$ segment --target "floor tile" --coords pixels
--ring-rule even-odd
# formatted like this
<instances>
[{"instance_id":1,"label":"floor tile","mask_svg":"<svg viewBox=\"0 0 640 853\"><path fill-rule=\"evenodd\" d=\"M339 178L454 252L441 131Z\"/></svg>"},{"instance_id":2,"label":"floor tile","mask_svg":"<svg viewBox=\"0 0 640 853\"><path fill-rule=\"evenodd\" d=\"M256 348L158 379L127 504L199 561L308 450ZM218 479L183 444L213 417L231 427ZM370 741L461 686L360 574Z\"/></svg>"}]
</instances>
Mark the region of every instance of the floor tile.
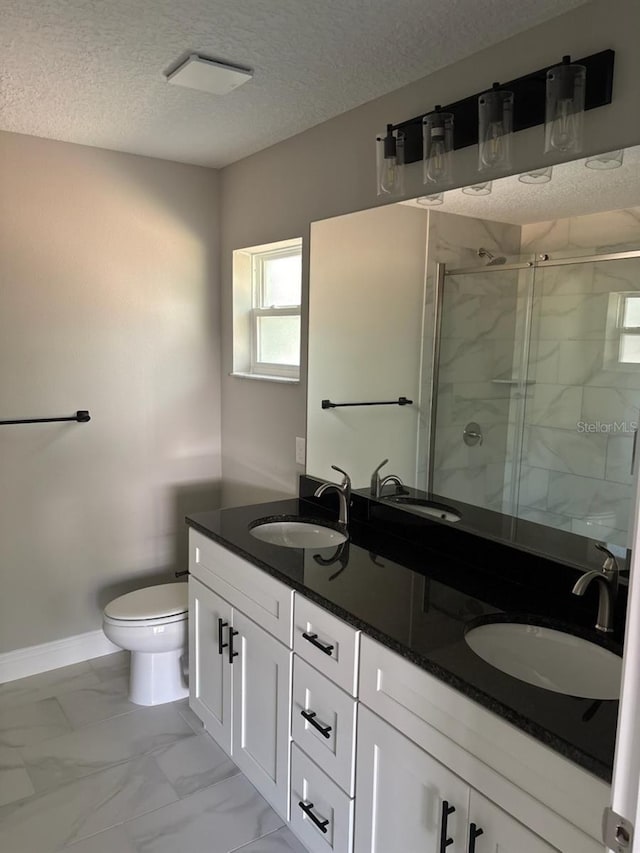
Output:
<instances>
[{"instance_id":1,"label":"floor tile","mask_svg":"<svg viewBox=\"0 0 640 853\"><path fill-rule=\"evenodd\" d=\"M66 716L73 727L77 728L129 712L139 710L140 706L130 702L128 698L129 683L127 675L119 675L96 685L64 693L57 697L60 704Z\"/></svg>"},{"instance_id":2,"label":"floor tile","mask_svg":"<svg viewBox=\"0 0 640 853\"><path fill-rule=\"evenodd\" d=\"M307 853L307 849L303 846L288 828L284 827L268 835L238 849L232 853Z\"/></svg>"},{"instance_id":3,"label":"floor tile","mask_svg":"<svg viewBox=\"0 0 640 853\"><path fill-rule=\"evenodd\" d=\"M27 773L22 759L19 750L0 746L0 806L20 800L33 794L35 789Z\"/></svg>"},{"instance_id":4,"label":"floor tile","mask_svg":"<svg viewBox=\"0 0 640 853\"><path fill-rule=\"evenodd\" d=\"M227 853L282 826L282 821L244 776L238 775L165 808L132 821L126 825L126 830L138 853L202 853Z\"/></svg>"},{"instance_id":5,"label":"floor tile","mask_svg":"<svg viewBox=\"0 0 640 853\"><path fill-rule=\"evenodd\" d=\"M48 698L27 704L0 710L0 746L11 747L25 747L52 738L62 735L70 731L71 727L56 698Z\"/></svg>"},{"instance_id":6,"label":"floor tile","mask_svg":"<svg viewBox=\"0 0 640 853\"><path fill-rule=\"evenodd\" d=\"M99 678L88 663L84 662L42 673L22 679L0 684L0 711L10 708L53 697L70 690L75 690L98 684Z\"/></svg>"},{"instance_id":7,"label":"floor tile","mask_svg":"<svg viewBox=\"0 0 640 853\"><path fill-rule=\"evenodd\" d=\"M37 791L81 777L115 764L152 751L185 737L193 737L191 728L171 705L142 709L82 728L22 750L22 755L29 774Z\"/></svg>"},{"instance_id":8,"label":"floor tile","mask_svg":"<svg viewBox=\"0 0 640 853\"><path fill-rule=\"evenodd\" d=\"M189 707L189 698L178 701L174 705L180 714L197 734L204 730L203 723Z\"/></svg>"},{"instance_id":9,"label":"floor tile","mask_svg":"<svg viewBox=\"0 0 640 853\"><path fill-rule=\"evenodd\" d=\"M66 846L149 811L161 808L176 800L176 795L152 756L144 756L133 761L122 764L29 798L25 801L0 808L0 849L5 853L52 853Z\"/></svg>"},{"instance_id":10,"label":"floor tile","mask_svg":"<svg viewBox=\"0 0 640 853\"><path fill-rule=\"evenodd\" d=\"M100 680L108 681L117 676L128 676L130 667L130 652L124 650L112 654L92 659L89 663L90 667Z\"/></svg>"},{"instance_id":11,"label":"floor tile","mask_svg":"<svg viewBox=\"0 0 640 853\"><path fill-rule=\"evenodd\" d=\"M238 774L240 770L206 732L188 737L153 753L160 767L178 795L184 797Z\"/></svg>"},{"instance_id":12,"label":"floor tile","mask_svg":"<svg viewBox=\"0 0 640 853\"><path fill-rule=\"evenodd\" d=\"M69 847L64 848L65 853L136 853L135 849L129 840L123 827L119 826L100 833L77 843Z\"/></svg>"}]
</instances>

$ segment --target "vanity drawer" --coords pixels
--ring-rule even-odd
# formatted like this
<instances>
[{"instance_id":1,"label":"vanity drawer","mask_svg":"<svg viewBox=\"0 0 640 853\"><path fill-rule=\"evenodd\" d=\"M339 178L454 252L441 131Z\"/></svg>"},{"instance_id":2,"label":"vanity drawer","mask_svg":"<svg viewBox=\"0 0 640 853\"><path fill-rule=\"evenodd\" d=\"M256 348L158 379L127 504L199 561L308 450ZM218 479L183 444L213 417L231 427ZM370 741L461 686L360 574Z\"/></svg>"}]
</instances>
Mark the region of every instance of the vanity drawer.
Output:
<instances>
[{"instance_id":1,"label":"vanity drawer","mask_svg":"<svg viewBox=\"0 0 640 853\"><path fill-rule=\"evenodd\" d=\"M189 568L191 575L222 597L287 646L292 648L292 636L293 590L197 531L189 529Z\"/></svg>"},{"instance_id":2,"label":"vanity drawer","mask_svg":"<svg viewBox=\"0 0 640 853\"><path fill-rule=\"evenodd\" d=\"M298 594L295 605L293 649L296 653L338 685L353 696L357 696L357 676L359 641L360 632Z\"/></svg>"},{"instance_id":3,"label":"vanity drawer","mask_svg":"<svg viewBox=\"0 0 640 853\"><path fill-rule=\"evenodd\" d=\"M350 798L298 748L292 743L291 778L291 810L290 827L311 853L348 853L352 850L353 834L354 800Z\"/></svg>"},{"instance_id":4,"label":"vanity drawer","mask_svg":"<svg viewBox=\"0 0 640 853\"><path fill-rule=\"evenodd\" d=\"M350 796L354 796L355 736L357 701L296 655L294 656L292 737L295 742L311 758Z\"/></svg>"}]
</instances>

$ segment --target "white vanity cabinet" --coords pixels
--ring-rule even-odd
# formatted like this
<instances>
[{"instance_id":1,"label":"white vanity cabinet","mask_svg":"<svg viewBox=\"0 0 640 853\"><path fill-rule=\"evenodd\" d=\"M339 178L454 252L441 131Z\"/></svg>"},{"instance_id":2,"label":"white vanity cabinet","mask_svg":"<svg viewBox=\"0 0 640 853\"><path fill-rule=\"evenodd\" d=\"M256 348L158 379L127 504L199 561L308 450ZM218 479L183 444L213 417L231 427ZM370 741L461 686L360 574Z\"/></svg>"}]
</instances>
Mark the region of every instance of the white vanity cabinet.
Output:
<instances>
[{"instance_id":1,"label":"white vanity cabinet","mask_svg":"<svg viewBox=\"0 0 640 853\"><path fill-rule=\"evenodd\" d=\"M397 849L398 838L402 838L403 853L421 853L428 850L456 853L558 853L555 849L493 804L423 750L363 706L359 716L357 765L355 853L369 853Z\"/></svg>"},{"instance_id":2,"label":"white vanity cabinet","mask_svg":"<svg viewBox=\"0 0 640 853\"><path fill-rule=\"evenodd\" d=\"M293 591L197 532L190 532L190 705L213 738L229 755L281 817L288 820L290 724L292 664L291 635ZM288 638L287 646L278 637Z\"/></svg>"},{"instance_id":3,"label":"white vanity cabinet","mask_svg":"<svg viewBox=\"0 0 640 853\"><path fill-rule=\"evenodd\" d=\"M426 853L604 853L599 839L601 815L610 798L610 786L439 679L300 594L289 587L196 531L190 530L190 705L208 730L312 853Z\"/></svg>"}]
</instances>

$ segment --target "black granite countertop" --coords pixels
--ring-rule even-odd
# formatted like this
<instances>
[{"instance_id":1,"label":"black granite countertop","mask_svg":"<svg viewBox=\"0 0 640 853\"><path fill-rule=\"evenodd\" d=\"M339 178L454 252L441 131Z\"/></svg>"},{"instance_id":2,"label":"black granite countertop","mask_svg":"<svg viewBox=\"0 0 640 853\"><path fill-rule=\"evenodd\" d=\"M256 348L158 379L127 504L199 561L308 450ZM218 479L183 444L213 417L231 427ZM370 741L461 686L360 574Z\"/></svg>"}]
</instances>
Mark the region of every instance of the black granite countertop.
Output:
<instances>
[{"instance_id":1,"label":"black granite countertop","mask_svg":"<svg viewBox=\"0 0 640 853\"><path fill-rule=\"evenodd\" d=\"M375 518L350 522L348 542L328 549L292 549L261 542L249 533L249 525L259 517L290 515L325 522L335 520L335 512L301 498L189 515L186 523L252 563L540 741L606 781L611 781L618 703L567 696L524 683L487 664L471 651L464 639L465 630L479 619L507 614L510 620L530 622L568 631L621 653L622 615L612 641L606 640L593 629L598 598L595 589L580 599L569 592L578 575L575 568L545 561L511 548L464 534L455 538L456 549L439 542L429 548L429 525L420 528L420 535L405 538ZM624 602L619 602L618 613L624 613Z\"/></svg>"}]
</instances>

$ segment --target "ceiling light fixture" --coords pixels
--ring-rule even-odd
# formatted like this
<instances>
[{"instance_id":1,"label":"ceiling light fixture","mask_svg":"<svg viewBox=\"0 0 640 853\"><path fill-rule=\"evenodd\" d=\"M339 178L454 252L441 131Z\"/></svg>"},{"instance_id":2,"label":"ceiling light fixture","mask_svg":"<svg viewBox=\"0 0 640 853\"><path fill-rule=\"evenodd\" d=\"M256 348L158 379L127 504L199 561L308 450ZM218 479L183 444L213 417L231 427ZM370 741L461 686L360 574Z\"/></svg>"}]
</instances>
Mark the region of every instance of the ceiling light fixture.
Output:
<instances>
[{"instance_id":1,"label":"ceiling light fixture","mask_svg":"<svg viewBox=\"0 0 640 853\"><path fill-rule=\"evenodd\" d=\"M165 75L168 83L217 95L225 95L236 89L245 82L252 79L254 73L250 69L219 62L193 53L170 73Z\"/></svg>"}]
</instances>

